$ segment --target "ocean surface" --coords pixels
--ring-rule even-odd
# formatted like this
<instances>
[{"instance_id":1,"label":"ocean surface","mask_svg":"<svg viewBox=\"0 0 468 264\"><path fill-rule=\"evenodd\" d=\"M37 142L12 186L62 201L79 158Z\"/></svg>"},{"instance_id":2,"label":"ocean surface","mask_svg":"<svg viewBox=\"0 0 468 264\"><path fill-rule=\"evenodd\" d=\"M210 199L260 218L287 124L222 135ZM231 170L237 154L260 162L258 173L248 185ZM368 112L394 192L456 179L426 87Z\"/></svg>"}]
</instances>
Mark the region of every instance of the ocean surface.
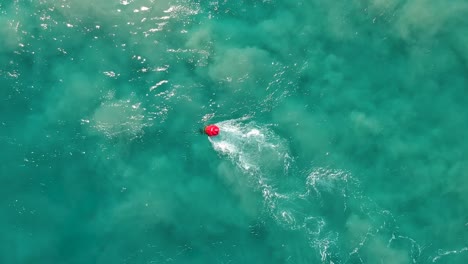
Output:
<instances>
[{"instance_id":1,"label":"ocean surface","mask_svg":"<svg viewBox=\"0 0 468 264\"><path fill-rule=\"evenodd\" d=\"M249 0L0 0L0 264L111 264L197 263L341 264L468 263L468 49L468 0ZM207 124L216 124L221 128L220 136L209 138L198 131Z\"/></svg>"}]
</instances>

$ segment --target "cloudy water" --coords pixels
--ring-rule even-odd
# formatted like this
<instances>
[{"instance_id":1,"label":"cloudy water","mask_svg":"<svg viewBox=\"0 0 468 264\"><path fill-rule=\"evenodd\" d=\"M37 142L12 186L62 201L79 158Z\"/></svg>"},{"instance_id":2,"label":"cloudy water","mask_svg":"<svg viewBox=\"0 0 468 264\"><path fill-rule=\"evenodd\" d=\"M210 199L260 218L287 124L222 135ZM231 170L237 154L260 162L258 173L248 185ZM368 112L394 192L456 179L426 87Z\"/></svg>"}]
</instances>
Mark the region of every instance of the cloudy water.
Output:
<instances>
[{"instance_id":1,"label":"cloudy water","mask_svg":"<svg viewBox=\"0 0 468 264\"><path fill-rule=\"evenodd\" d=\"M28 263L336 263L466 263L468 259L468 145L465 136L468 126L468 1L414 0L311 1L274 0L266 1L110 0L12 1L0 0L0 189L0 263ZM220 136L209 138L198 131L209 123L220 126Z\"/></svg>"}]
</instances>

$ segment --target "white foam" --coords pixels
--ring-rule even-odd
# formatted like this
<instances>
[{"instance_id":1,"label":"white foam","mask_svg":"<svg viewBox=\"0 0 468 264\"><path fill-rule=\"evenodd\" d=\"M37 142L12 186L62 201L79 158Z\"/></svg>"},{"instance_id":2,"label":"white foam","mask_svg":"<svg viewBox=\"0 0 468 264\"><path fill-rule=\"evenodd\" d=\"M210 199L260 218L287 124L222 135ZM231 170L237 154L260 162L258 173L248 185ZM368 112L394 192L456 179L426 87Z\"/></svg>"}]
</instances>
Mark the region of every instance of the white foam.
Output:
<instances>
[{"instance_id":1,"label":"white foam","mask_svg":"<svg viewBox=\"0 0 468 264\"><path fill-rule=\"evenodd\" d=\"M262 178L263 183L258 185L258 188L263 189L270 185L272 178L265 175L283 175L284 171L288 171L283 167L287 164L289 167L289 157L287 144L272 131L265 126L261 126L249 121L249 117L242 117L244 118L224 121L216 124L220 129L220 134L216 137L209 138L213 147L219 154L228 156L231 161L241 170L254 178L250 179L255 182Z\"/></svg>"},{"instance_id":2,"label":"white foam","mask_svg":"<svg viewBox=\"0 0 468 264\"><path fill-rule=\"evenodd\" d=\"M228 154L228 155L237 153L236 152L236 147L233 145L227 142L226 142L223 141L216 144L214 144L215 150L216 150L224 154Z\"/></svg>"},{"instance_id":3,"label":"white foam","mask_svg":"<svg viewBox=\"0 0 468 264\"><path fill-rule=\"evenodd\" d=\"M253 129L251 130L245 134L246 137L259 136L263 136L263 134L257 129Z\"/></svg>"}]
</instances>

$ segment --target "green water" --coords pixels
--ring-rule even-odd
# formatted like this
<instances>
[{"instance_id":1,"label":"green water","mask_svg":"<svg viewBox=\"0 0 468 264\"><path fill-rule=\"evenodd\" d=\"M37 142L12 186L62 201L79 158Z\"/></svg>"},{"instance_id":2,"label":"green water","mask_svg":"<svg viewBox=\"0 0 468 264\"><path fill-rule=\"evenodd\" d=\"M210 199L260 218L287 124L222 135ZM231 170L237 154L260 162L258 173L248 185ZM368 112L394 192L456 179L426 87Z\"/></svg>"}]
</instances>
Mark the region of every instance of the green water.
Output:
<instances>
[{"instance_id":1,"label":"green water","mask_svg":"<svg viewBox=\"0 0 468 264\"><path fill-rule=\"evenodd\" d=\"M189 1L185 0L39 0L0 0L0 250L0 263L136 263L464 263L468 262L468 144L465 138L468 128L468 0L352 0ZM210 122L221 126L221 136L210 139L196 132Z\"/></svg>"}]
</instances>

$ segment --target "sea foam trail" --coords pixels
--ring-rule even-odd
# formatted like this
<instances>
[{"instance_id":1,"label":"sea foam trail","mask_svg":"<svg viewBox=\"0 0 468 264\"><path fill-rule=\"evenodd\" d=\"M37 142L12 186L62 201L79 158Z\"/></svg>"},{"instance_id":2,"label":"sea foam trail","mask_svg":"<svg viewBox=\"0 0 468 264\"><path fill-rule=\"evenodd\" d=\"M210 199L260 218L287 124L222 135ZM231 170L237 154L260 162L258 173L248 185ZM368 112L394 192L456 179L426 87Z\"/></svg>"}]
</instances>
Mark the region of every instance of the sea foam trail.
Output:
<instances>
[{"instance_id":1,"label":"sea foam trail","mask_svg":"<svg viewBox=\"0 0 468 264\"><path fill-rule=\"evenodd\" d=\"M262 126L250 121L246 118L223 121L217 124L220 128L220 135L209 139L214 149L219 153L228 157L239 169L245 173L256 188L262 193L265 207L271 216L279 225L291 230L301 230L305 232L312 246L318 249L318 253L325 259L330 255L330 248L336 241L336 235L329 232L322 232L327 222L317 211L314 205L309 202L308 197L312 190L316 191L320 188L331 188L330 183L321 185L318 177L326 171L315 172L304 182L296 182L292 159L289 150L287 142L276 134L267 126ZM338 177L339 172L333 174Z\"/></svg>"},{"instance_id":2,"label":"sea foam trail","mask_svg":"<svg viewBox=\"0 0 468 264\"><path fill-rule=\"evenodd\" d=\"M395 219L390 212L381 209L369 198L362 194L359 182L350 173L343 170L319 167L312 168L303 176L304 169L296 168L286 140L277 135L269 126L259 125L246 118L240 118L217 123L221 131L219 136L208 138L214 149L222 155L227 157L245 174L256 189L262 193L265 207L272 218L280 225L287 229L303 232L307 238L310 246L316 250L316 254L323 262L344 263L348 262L357 263L372 259L378 259L377 254L398 255L402 262L409 261L415 262L421 255L421 249L415 241L398 233ZM395 238L406 240L408 247L406 251L401 254L392 249ZM385 246L381 253L373 253L369 251L376 244Z\"/></svg>"}]
</instances>

